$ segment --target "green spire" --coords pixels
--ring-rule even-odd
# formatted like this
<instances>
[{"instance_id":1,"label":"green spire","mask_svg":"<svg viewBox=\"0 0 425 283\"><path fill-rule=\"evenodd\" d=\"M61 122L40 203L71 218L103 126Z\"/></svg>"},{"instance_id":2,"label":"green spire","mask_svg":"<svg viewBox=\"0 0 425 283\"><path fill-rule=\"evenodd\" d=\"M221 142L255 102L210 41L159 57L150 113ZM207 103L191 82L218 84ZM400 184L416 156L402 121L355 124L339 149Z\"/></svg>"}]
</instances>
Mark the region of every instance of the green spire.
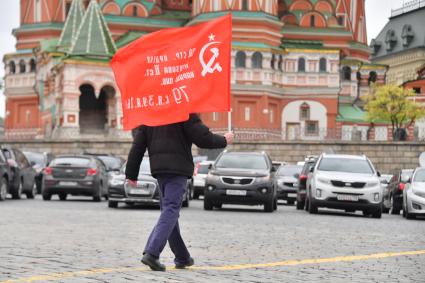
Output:
<instances>
[{"instance_id":1,"label":"green spire","mask_svg":"<svg viewBox=\"0 0 425 283\"><path fill-rule=\"evenodd\" d=\"M84 12L83 6L82 5L81 0L73 0L63 29L57 46L59 51L63 51L67 52L71 46L74 39L76 35L82 19Z\"/></svg>"},{"instance_id":2,"label":"green spire","mask_svg":"<svg viewBox=\"0 0 425 283\"><path fill-rule=\"evenodd\" d=\"M108 28L105 20L96 0L91 0L77 33L70 50L70 55L98 57L112 57L116 51L116 47Z\"/></svg>"}]
</instances>

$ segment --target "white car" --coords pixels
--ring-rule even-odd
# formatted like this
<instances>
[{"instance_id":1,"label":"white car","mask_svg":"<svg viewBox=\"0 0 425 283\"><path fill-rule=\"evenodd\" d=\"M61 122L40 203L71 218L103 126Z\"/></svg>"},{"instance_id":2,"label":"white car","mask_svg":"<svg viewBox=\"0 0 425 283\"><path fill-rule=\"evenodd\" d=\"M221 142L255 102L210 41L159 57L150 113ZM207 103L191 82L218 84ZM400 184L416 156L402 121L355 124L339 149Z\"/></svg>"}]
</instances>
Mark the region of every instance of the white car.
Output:
<instances>
[{"instance_id":1,"label":"white car","mask_svg":"<svg viewBox=\"0 0 425 283\"><path fill-rule=\"evenodd\" d=\"M408 184L403 191L403 216L408 219L412 219L419 215L425 216L425 167L418 167L414 172L412 176L411 180L409 180Z\"/></svg>"},{"instance_id":2,"label":"white car","mask_svg":"<svg viewBox=\"0 0 425 283\"><path fill-rule=\"evenodd\" d=\"M382 191L378 173L371 162L366 156L330 154L323 153L319 158L315 166L311 169L312 175L307 184L306 208L311 213L317 213L319 207L323 207L335 209L341 209L350 212L361 210L365 216L370 215L375 218L381 218L382 210Z\"/></svg>"},{"instance_id":3,"label":"white car","mask_svg":"<svg viewBox=\"0 0 425 283\"><path fill-rule=\"evenodd\" d=\"M205 181L209 171L210 166L215 162L213 161L201 161L196 165L195 170L193 177L193 199L198 199L200 195L204 195Z\"/></svg>"}]
</instances>

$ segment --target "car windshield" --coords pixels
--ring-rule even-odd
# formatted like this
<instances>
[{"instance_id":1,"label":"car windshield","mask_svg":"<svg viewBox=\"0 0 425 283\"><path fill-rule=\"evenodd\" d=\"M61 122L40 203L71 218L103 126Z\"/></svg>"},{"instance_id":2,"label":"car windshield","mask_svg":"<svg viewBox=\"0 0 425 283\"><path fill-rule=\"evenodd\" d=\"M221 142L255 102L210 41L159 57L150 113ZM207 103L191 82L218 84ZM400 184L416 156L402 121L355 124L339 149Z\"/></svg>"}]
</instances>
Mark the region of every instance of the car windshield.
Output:
<instances>
[{"instance_id":1,"label":"car windshield","mask_svg":"<svg viewBox=\"0 0 425 283\"><path fill-rule=\"evenodd\" d=\"M198 169L197 172L199 174L207 174L209 170L209 164L200 164Z\"/></svg>"},{"instance_id":2,"label":"car windshield","mask_svg":"<svg viewBox=\"0 0 425 283\"><path fill-rule=\"evenodd\" d=\"M41 167L44 167L46 162L44 155L41 153L27 152L23 152L24 154L30 162L34 162L36 164Z\"/></svg>"},{"instance_id":3,"label":"car windshield","mask_svg":"<svg viewBox=\"0 0 425 283\"><path fill-rule=\"evenodd\" d=\"M404 169L402 170L401 171L401 180L405 180L411 178L413 174L413 171L415 170L411 169Z\"/></svg>"},{"instance_id":4,"label":"car windshield","mask_svg":"<svg viewBox=\"0 0 425 283\"><path fill-rule=\"evenodd\" d=\"M345 172L349 173L353 173L372 174L374 173L372 168L367 160L361 159L339 158L323 158L320 162L318 170L323 171Z\"/></svg>"},{"instance_id":5,"label":"car windshield","mask_svg":"<svg viewBox=\"0 0 425 283\"><path fill-rule=\"evenodd\" d=\"M106 165L108 170L118 170L121 168L122 164L122 163L121 159L116 157L110 156L98 156L98 158L102 160L105 164Z\"/></svg>"},{"instance_id":6,"label":"car windshield","mask_svg":"<svg viewBox=\"0 0 425 283\"><path fill-rule=\"evenodd\" d=\"M425 170L418 170L415 174L413 182L425 182Z\"/></svg>"},{"instance_id":7,"label":"car windshield","mask_svg":"<svg viewBox=\"0 0 425 283\"><path fill-rule=\"evenodd\" d=\"M245 154L223 154L219 159L216 164L216 168L229 168L252 169L260 169L264 170L268 169L268 166L266 160L263 155Z\"/></svg>"},{"instance_id":8,"label":"car windshield","mask_svg":"<svg viewBox=\"0 0 425 283\"><path fill-rule=\"evenodd\" d=\"M303 167L304 166L298 166L292 165L294 166L289 165L291 166L281 166L278 171L277 174L279 176L293 176L296 174L300 174Z\"/></svg>"},{"instance_id":9,"label":"car windshield","mask_svg":"<svg viewBox=\"0 0 425 283\"><path fill-rule=\"evenodd\" d=\"M70 166L87 167L90 165L91 161L91 160L87 158L77 157L59 157L61 158L57 158L51 161L50 166Z\"/></svg>"}]
</instances>

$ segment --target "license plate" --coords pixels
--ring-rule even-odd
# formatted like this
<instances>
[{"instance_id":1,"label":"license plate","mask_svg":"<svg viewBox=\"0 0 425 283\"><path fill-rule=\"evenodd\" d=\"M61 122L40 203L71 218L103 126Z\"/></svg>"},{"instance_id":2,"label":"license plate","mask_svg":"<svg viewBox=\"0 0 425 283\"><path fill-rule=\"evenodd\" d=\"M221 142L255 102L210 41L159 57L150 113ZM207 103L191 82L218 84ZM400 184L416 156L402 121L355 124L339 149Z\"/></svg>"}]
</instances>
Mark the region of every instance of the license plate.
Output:
<instances>
[{"instance_id":1,"label":"license plate","mask_svg":"<svg viewBox=\"0 0 425 283\"><path fill-rule=\"evenodd\" d=\"M352 201L354 202L359 201L359 196L355 195L337 195L337 200L344 201Z\"/></svg>"},{"instance_id":2,"label":"license plate","mask_svg":"<svg viewBox=\"0 0 425 283\"><path fill-rule=\"evenodd\" d=\"M77 182L68 182L62 181L64 182L60 182L60 185L65 186L76 186L77 184Z\"/></svg>"},{"instance_id":3,"label":"license plate","mask_svg":"<svg viewBox=\"0 0 425 283\"><path fill-rule=\"evenodd\" d=\"M296 198L297 194L295 193L289 193L288 192L287 197L293 198Z\"/></svg>"},{"instance_id":4,"label":"license plate","mask_svg":"<svg viewBox=\"0 0 425 283\"><path fill-rule=\"evenodd\" d=\"M246 196L247 192L244 190L226 190L226 194L228 195L241 196Z\"/></svg>"},{"instance_id":5,"label":"license plate","mask_svg":"<svg viewBox=\"0 0 425 283\"><path fill-rule=\"evenodd\" d=\"M140 195L150 195L150 191L147 189L130 189L129 193L131 194Z\"/></svg>"}]
</instances>

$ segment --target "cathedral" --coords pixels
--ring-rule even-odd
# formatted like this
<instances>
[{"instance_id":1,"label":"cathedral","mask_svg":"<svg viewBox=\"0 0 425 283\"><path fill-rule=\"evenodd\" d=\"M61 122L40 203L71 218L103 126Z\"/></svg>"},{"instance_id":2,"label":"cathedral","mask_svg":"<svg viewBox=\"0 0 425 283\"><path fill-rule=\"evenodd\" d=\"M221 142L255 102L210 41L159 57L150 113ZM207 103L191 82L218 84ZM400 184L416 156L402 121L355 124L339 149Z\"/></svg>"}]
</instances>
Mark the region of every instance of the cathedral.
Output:
<instances>
[{"instance_id":1,"label":"cathedral","mask_svg":"<svg viewBox=\"0 0 425 283\"><path fill-rule=\"evenodd\" d=\"M336 139L350 140L354 131L361 133L361 139L387 140L390 133L387 125L372 125L377 134L370 135L371 125L365 119L361 97L370 93L370 83L384 84L387 66L370 63L371 50L367 44L365 9L365 0L100 0L20 0L20 26L12 31L17 40L16 52L4 55L6 108L5 131L8 138L55 139L107 138L113 139L128 138L130 133L122 131L122 111L120 95L109 63L116 50L148 33L166 28L195 25L231 12L233 17L231 73L231 121L236 133L245 139L313 140ZM228 123L228 113L202 113L203 121L216 132L224 131Z\"/></svg>"}]
</instances>

